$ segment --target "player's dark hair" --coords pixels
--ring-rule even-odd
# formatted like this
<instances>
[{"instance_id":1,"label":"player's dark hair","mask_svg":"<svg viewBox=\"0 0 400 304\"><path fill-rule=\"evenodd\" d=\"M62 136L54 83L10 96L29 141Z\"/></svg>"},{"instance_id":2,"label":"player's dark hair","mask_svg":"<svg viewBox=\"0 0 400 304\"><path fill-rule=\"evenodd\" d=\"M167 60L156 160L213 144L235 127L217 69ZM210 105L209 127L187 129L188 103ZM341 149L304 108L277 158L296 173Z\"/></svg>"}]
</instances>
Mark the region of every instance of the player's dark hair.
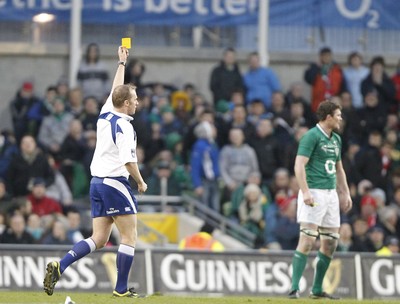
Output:
<instances>
[{"instance_id":1,"label":"player's dark hair","mask_svg":"<svg viewBox=\"0 0 400 304\"><path fill-rule=\"evenodd\" d=\"M123 105L125 100L129 101L132 97L132 91L136 89L136 87L130 84L124 84L126 85L121 85L116 87L113 92L112 95L112 101L115 108L121 108Z\"/></svg>"},{"instance_id":2,"label":"player's dark hair","mask_svg":"<svg viewBox=\"0 0 400 304\"><path fill-rule=\"evenodd\" d=\"M337 103L333 102L330 100L323 100L325 101L321 102L316 112L317 119L320 121L322 121L326 120L327 116L329 115L333 116L335 111L335 110L340 109L340 111L342 107Z\"/></svg>"}]
</instances>

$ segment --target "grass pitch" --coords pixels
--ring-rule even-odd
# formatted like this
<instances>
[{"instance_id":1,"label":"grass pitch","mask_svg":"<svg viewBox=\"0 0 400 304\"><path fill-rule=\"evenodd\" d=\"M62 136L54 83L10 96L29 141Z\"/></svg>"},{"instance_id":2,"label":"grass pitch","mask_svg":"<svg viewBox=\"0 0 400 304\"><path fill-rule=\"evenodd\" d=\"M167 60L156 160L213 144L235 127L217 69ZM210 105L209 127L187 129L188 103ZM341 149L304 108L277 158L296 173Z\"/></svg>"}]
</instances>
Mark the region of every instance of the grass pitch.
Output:
<instances>
[{"instance_id":1,"label":"grass pitch","mask_svg":"<svg viewBox=\"0 0 400 304\"><path fill-rule=\"evenodd\" d=\"M305 298L296 300L290 300L286 298L254 297L200 297L178 296L166 296L156 295L138 299L120 298L113 298L110 294L98 293L68 293L56 292L53 296L49 296L42 292L16 292L0 291L0 304L6 304L26 303L33 304L64 304L68 295L77 304L101 304L118 303L163 304L206 304L210 303L221 304L265 304L269 303L273 304L290 303L296 304L311 303L323 303L328 301L318 300L314 300ZM400 300L366 300L362 301L343 299L338 301L334 301L334 303L358 304L363 303L379 303L400 304Z\"/></svg>"}]
</instances>

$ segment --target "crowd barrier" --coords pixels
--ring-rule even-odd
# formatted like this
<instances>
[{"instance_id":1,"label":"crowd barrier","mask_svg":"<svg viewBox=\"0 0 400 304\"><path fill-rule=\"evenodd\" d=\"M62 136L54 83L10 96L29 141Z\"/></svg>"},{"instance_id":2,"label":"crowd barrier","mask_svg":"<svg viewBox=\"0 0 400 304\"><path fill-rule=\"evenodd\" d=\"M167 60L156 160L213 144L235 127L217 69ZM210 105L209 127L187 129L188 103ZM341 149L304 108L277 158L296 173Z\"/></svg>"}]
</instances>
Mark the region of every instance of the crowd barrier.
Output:
<instances>
[{"instance_id":1,"label":"crowd barrier","mask_svg":"<svg viewBox=\"0 0 400 304\"><path fill-rule=\"evenodd\" d=\"M252 251L212 253L196 251L183 251L159 249L137 249L134 264L130 277L130 282L140 293L151 294L158 292L162 294L195 294L241 296L286 296L291 287L291 264L292 252L286 251L269 252L265 253ZM400 296L400 257L377 257L373 254L361 253L337 253L332 261L325 278L324 287L326 291L344 298L371 299L395 298ZM60 258L69 248L64 246L40 246L0 245L0 290L42 290L42 285L45 266L51 260ZM55 290L85 292L110 292L113 288L116 278L116 248L106 248L93 253L79 261L66 270ZM315 264L315 254L311 254L300 284L302 296L308 295L312 282Z\"/></svg>"}]
</instances>

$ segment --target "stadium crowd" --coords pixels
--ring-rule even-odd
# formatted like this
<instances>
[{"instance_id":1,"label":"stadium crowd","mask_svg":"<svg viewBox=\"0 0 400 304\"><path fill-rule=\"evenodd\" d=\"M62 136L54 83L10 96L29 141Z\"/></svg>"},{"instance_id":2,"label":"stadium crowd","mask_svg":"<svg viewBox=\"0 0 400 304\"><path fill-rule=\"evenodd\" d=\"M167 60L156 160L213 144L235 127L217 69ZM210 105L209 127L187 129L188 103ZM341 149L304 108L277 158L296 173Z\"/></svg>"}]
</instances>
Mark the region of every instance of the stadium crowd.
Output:
<instances>
[{"instance_id":1,"label":"stadium crowd","mask_svg":"<svg viewBox=\"0 0 400 304\"><path fill-rule=\"evenodd\" d=\"M374 57L367 68L360 53L350 53L346 67L336 63L330 48L320 49L319 60L305 68L304 81L310 85L311 101L305 98L302 80L292 84L287 92L283 92L279 79L273 69L262 67L257 53L248 54L248 71L242 72L237 64L235 50L230 48L224 51L222 60L210 73L210 89L213 97L210 102L190 82L180 89L170 84L142 82L145 64L137 59L131 60L126 68L125 82L136 85L140 103L132 123L138 135L138 156L141 172L149 187L147 194L160 194L161 178L167 178L168 195L178 195L185 191L195 196L206 205L236 222L257 235L255 248L284 249L296 249L300 229L296 221L296 198L298 187L293 170L299 140L304 133L316 124L315 111L322 100L330 98L341 104L344 123L340 133L343 143L342 159L354 203L353 210L348 214L343 214L338 251L360 251L386 254L399 253L400 221L400 147L399 143L400 63L395 75L391 76L385 70L385 59L381 56ZM13 130L2 130L0 137L0 243L73 244L91 234L81 223L81 211L89 208L87 201L90 173L89 167L96 143L96 121L109 86L109 74L99 55L99 46L90 44L82 61L77 78L80 87L70 88L64 78L49 86L43 97L35 95L34 82L23 82L10 104L13 126Z\"/></svg>"}]
</instances>

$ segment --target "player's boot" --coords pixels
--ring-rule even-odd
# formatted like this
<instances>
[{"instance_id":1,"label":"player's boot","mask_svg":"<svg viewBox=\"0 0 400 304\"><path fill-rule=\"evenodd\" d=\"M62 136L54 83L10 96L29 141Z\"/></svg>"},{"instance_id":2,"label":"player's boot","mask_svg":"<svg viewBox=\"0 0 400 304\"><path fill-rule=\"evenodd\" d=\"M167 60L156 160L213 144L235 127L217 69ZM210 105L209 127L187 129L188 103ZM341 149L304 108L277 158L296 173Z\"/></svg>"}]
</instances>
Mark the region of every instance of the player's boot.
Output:
<instances>
[{"instance_id":1,"label":"player's boot","mask_svg":"<svg viewBox=\"0 0 400 304\"><path fill-rule=\"evenodd\" d=\"M140 295L135 291L133 287L129 289L124 293L120 293L114 290L113 292L113 296L116 297L121 297L138 298L142 298L146 297L144 295Z\"/></svg>"},{"instance_id":2,"label":"player's boot","mask_svg":"<svg viewBox=\"0 0 400 304\"><path fill-rule=\"evenodd\" d=\"M288 298L291 299L296 299L300 298L300 294L298 290L293 290L288 294Z\"/></svg>"},{"instance_id":3,"label":"player's boot","mask_svg":"<svg viewBox=\"0 0 400 304\"><path fill-rule=\"evenodd\" d=\"M61 276L60 267L60 263L56 261L51 261L53 262L48 263L46 268L46 272L43 283L44 285L44 291L50 296L53 294L55 285L57 283Z\"/></svg>"},{"instance_id":4,"label":"player's boot","mask_svg":"<svg viewBox=\"0 0 400 304\"><path fill-rule=\"evenodd\" d=\"M338 300L341 298L337 297L327 294L329 293L323 292L315 294L311 292L309 297L312 299L323 299Z\"/></svg>"}]
</instances>

